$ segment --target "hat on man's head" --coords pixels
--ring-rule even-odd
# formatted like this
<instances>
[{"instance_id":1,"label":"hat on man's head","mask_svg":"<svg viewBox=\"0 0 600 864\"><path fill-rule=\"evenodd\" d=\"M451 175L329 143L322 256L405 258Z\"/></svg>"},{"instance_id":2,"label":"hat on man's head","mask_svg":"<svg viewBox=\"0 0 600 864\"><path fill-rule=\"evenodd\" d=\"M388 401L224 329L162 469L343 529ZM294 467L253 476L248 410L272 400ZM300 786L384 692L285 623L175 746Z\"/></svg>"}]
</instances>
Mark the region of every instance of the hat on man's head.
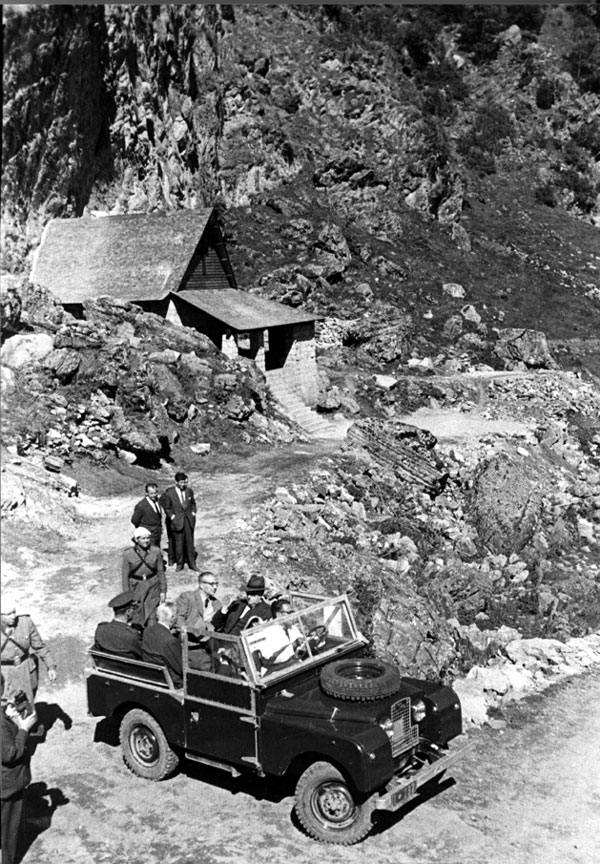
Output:
<instances>
[{"instance_id":1,"label":"hat on man's head","mask_svg":"<svg viewBox=\"0 0 600 864\"><path fill-rule=\"evenodd\" d=\"M147 538L151 536L151 532L147 528L140 526L135 529L133 533L133 539L135 540L140 539Z\"/></svg>"},{"instance_id":2,"label":"hat on man's head","mask_svg":"<svg viewBox=\"0 0 600 864\"><path fill-rule=\"evenodd\" d=\"M250 595L260 595L264 594L266 586L264 577L259 574L252 574L247 581L245 589L246 593Z\"/></svg>"},{"instance_id":3,"label":"hat on man's head","mask_svg":"<svg viewBox=\"0 0 600 864\"><path fill-rule=\"evenodd\" d=\"M108 606L116 611L120 611L126 608L132 604L134 600L134 593L129 591L127 592L123 592L109 600Z\"/></svg>"}]
</instances>

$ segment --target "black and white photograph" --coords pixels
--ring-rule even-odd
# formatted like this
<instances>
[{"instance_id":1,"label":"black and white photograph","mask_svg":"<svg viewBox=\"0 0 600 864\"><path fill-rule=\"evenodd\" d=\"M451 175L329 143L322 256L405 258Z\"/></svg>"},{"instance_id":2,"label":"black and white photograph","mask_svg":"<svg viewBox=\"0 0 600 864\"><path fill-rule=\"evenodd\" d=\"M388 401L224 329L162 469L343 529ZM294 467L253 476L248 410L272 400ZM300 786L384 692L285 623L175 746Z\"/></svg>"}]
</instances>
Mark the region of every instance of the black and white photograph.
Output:
<instances>
[{"instance_id":1,"label":"black and white photograph","mask_svg":"<svg viewBox=\"0 0 600 864\"><path fill-rule=\"evenodd\" d=\"M3 4L1 263L1 864L600 864L600 11L597 4L261 3Z\"/></svg>"}]
</instances>

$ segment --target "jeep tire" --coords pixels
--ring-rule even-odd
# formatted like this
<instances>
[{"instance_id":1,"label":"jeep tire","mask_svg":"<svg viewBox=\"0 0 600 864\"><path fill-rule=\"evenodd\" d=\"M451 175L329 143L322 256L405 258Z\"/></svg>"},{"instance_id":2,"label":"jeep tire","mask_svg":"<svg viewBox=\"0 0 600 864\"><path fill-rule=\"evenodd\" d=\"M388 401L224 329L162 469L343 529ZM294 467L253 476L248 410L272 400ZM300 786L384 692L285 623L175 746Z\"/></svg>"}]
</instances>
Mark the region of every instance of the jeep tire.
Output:
<instances>
[{"instance_id":1,"label":"jeep tire","mask_svg":"<svg viewBox=\"0 0 600 864\"><path fill-rule=\"evenodd\" d=\"M400 674L397 668L391 664L380 660L369 658L348 658L335 661L324 666L320 674L320 681L322 688L326 694L343 700L362 701L372 701L388 697L393 694L399 689L401 681Z\"/></svg>"},{"instance_id":2,"label":"jeep tire","mask_svg":"<svg viewBox=\"0 0 600 864\"><path fill-rule=\"evenodd\" d=\"M338 769L328 762L318 761L309 766L299 778L295 794L295 809L299 821L310 837L325 843L348 845L356 844L369 833L372 827L373 798L367 798L360 802L350 789L345 779Z\"/></svg>"},{"instance_id":3,"label":"jeep tire","mask_svg":"<svg viewBox=\"0 0 600 864\"><path fill-rule=\"evenodd\" d=\"M147 712L141 709L132 709L124 716L120 725L119 736L125 764L135 774L144 778L156 781L164 779L175 770L179 762L179 758L170 747L162 729L156 720Z\"/></svg>"}]
</instances>

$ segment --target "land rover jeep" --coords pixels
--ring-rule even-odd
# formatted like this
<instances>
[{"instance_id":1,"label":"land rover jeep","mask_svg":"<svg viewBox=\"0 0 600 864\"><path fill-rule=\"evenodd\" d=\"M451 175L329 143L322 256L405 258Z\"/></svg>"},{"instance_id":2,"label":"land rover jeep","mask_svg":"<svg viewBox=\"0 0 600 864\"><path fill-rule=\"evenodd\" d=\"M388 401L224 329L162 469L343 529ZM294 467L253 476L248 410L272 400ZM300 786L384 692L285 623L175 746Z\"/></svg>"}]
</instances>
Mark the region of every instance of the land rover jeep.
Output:
<instances>
[{"instance_id":1,"label":"land rover jeep","mask_svg":"<svg viewBox=\"0 0 600 864\"><path fill-rule=\"evenodd\" d=\"M423 784L446 771L466 747L448 751L448 743L462 733L460 700L449 686L403 677L394 665L364 656L365 640L358 631L347 596L327 598L293 594L293 612L245 630L239 637L215 633L206 649L206 672L190 667L192 645L183 638L184 686L176 689L166 668L91 650L87 681L89 714L120 719L120 740L125 763L136 775L159 781L174 771L181 757L224 769L237 776L244 768L263 776L291 775L296 779L295 806L298 819L309 835L325 843L355 844L369 833L377 810L397 810L417 794Z\"/></svg>"}]
</instances>

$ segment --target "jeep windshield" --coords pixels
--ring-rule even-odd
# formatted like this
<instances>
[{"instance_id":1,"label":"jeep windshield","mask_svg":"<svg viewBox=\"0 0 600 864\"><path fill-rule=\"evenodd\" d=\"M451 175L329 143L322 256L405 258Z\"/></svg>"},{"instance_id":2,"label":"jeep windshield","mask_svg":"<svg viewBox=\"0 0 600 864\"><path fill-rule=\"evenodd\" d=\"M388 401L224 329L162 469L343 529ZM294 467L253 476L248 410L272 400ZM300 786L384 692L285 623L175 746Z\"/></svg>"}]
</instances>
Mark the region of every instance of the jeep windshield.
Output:
<instances>
[{"instance_id":1,"label":"jeep windshield","mask_svg":"<svg viewBox=\"0 0 600 864\"><path fill-rule=\"evenodd\" d=\"M302 668L322 663L323 659L330 659L350 648L363 644L365 640L358 631L346 596L326 599L297 594L292 596L292 605L296 611L259 625L241 634L242 644L253 682L259 684L270 683Z\"/></svg>"}]
</instances>

